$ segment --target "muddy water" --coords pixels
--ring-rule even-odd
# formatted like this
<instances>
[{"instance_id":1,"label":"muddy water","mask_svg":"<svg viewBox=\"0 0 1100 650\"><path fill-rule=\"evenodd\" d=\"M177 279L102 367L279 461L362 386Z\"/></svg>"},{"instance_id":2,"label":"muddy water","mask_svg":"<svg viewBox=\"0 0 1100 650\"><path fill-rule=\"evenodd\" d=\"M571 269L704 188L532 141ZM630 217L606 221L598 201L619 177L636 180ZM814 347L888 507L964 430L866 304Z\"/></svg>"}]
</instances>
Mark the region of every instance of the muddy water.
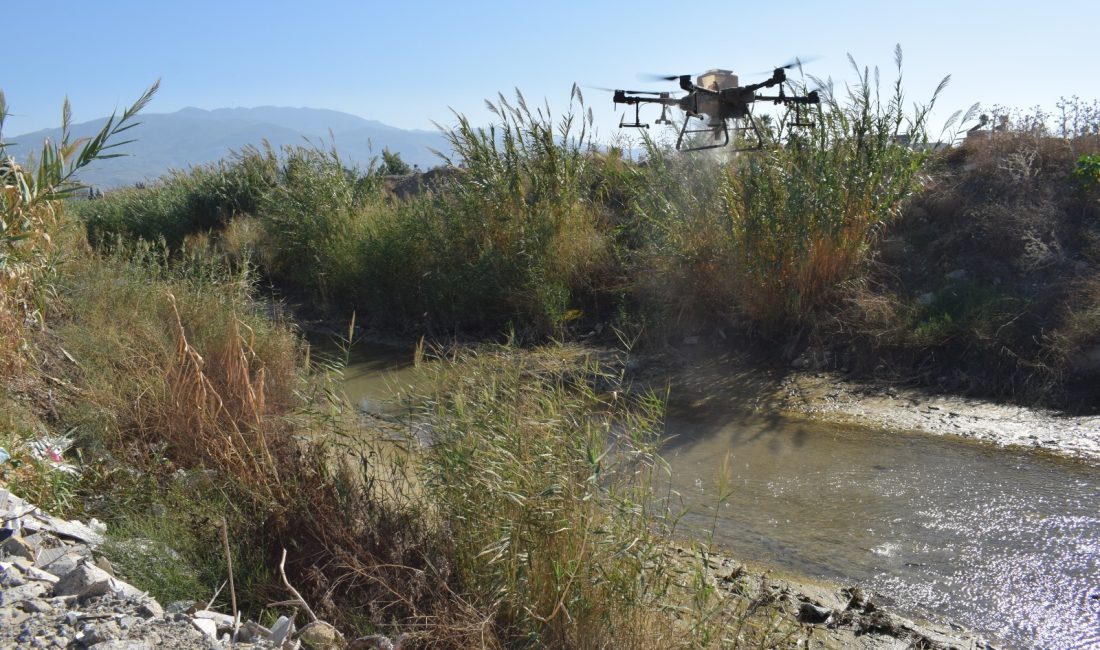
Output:
<instances>
[{"instance_id":1,"label":"muddy water","mask_svg":"<svg viewBox=\"0 0 1100 650\"><path fill-rule=\"evenodd\" d=\"M361 411L375 415L399 415L409 408L397 396L406 391L414 379L413 353L407 350L385 345L358 343L352 350L343 378L343 388L350 401Z\"/></svg>"},{"instance_id":2,"label":"muddy water","mask_svg":"<svg viewBox=\"0 0 1100 650\"><path fill-rule=\"evenodd\" d=\"M710 536L736 556L798 576L866 585L912 615L940 614L1017 647L1100 647L1100 468L956 439L837 425L793 415L750 413L761 388L735 381L726 373L722 378L697 376L672 380L664 453L672 468L673 485L691 512L683 519L696 536ZM346 388L352 400L382 405L394 386L409 379L406 356L376 349L350 368Z\"/></svg>"}]
</instances>

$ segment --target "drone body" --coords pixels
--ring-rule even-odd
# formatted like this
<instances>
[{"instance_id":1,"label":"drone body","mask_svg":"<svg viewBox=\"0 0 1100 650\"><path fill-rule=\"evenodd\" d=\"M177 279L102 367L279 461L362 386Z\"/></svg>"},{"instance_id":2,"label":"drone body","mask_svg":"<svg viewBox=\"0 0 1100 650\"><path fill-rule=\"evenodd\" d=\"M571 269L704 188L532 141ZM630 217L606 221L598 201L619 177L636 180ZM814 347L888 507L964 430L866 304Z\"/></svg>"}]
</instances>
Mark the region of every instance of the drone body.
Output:
<instances>
[{"instance_id":1,"label":"drone body","mask_svg":"<svg viewBox=\"0 0 1100 650\"><path fill-rule=\"evenodd\" d=\"M633 122L620 122L619 127L648 128L648 124L640 123L640 105L649 103L662 105L662 114L654 123L671 124L666 111L671 106L684 111L687 116L678 136L676 148L682 152L726 146L730 142L729 121L744 121L748 125L733 127L743 131L751 131L755 136L755 144L736 150L751 150L763 148L764 139L752 117L752 105L758 101L770 101L778 105L790 104L796 112L795 125L802 125L800 110L802 106L820 103L816 90L804 95L787 96L782 85L786 80L785 70L798 61L775 69L771 77L763 82L741 86L737 75L728 70L718 69L709 70L693 80L691 75L660 77L665 80L678 81L681 89L687 93L684 97L674 98L670 92L615 90L613 100L617 104L634 105L635 117ZM694 145L684 140L687 135L709 131L713 136L713 144ZM778 94L772 96L756 94L758 90L779 85ZM705 128L691 128L691 117L706 121Z\"/></svg>"}]
</instances>

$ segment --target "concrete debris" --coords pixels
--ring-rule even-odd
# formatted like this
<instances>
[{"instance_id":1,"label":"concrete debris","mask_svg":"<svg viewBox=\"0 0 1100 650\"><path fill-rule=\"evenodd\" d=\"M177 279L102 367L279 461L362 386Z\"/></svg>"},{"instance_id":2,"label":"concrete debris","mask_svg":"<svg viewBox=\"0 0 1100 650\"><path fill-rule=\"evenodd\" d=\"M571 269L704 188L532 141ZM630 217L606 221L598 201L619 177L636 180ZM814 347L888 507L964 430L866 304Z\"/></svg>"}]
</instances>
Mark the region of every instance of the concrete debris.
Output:
<instances>
[{"instance_id":1,"label":"concrete debris","mask_svg":"<svg viewBox=\"0 0 1100 650\"><path fill-rule=\"evenodd\" d=\"M112 565L95 551L103 541L106 527L93 520L88 524L55 518L0 487L0 649L29 647L110 650L151 650L158 647L185 650L219 650L223 648L269 650L345 650L344 636L329 624L317 620L296 633L292 618L280 617L271 628L208 608L197 609L195 601L175 602L165 608L145 592L115 576Z\"/></svg>"}]
</instances>

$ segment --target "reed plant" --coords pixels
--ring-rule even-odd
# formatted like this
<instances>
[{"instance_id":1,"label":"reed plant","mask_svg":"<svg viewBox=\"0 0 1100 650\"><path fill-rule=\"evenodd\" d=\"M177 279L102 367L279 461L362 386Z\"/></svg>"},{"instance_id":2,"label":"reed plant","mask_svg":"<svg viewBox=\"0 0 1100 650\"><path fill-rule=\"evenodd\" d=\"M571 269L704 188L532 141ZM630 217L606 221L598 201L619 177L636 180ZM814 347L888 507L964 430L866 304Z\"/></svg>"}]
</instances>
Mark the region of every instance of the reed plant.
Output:
<instances>
[{"instance_id":1,"label":"reed plant","mask_svg":"<svg viewBox=\"0 0 1100 650\"><path fill-rule=\"evenodd\" d=\"M120 134L137 125L134 118L151 100L159 85L158 81L121 114L113 114L91 138L73 140L70 135L71 109L67 99L62 109L62 134L59 142L44 141L36 156L21 163L7 153L3 133L4 122L9 113L5 97L0 90L0 376L22 368L24 355L29 350L24 331L29 327L42 324L50 296L44 285L54 266L51 241L61 219L64 201L82 187L76 180L76 173L91 162L121 155L110 150L128 143L116 140Z\"/></svg>"},{"instance_id":2,"label":"reed plant","mask_svg":"<svg viewBox=\"0 0 1100 650\"><path fill-rule=\"evenodd\" d=\"M795 130L780 122L768 131L773 141L762 151L738 155L718 165L701 165L703 173L717 187L717 197L702 190L705 199L684 210L676 201L662 209L650 199L648 213L663 226L656 231L653 268L667 269L677 283L694 285L703 311L720 320L735 319L764 330L809 323L836 297L836 288L857 277L873 242L896 217L903 202L920 183L922 166L931 153L927 124L929 114L948 79L943 80L928 102L909 109L902 85L902 59L900 47L894 52L898 75L884 98L878 73L852 63L857 79L841 94L830 81L814 79L822 99L812 116L812 126ZM657 164L648 168L658 176L657 186L667 187L670 182L660 178L670 168L658 151ZM793 88L800 93L806 87L796 81Z\"/></svg>"},{"instance_id":3,"label":"reed plant","mask_svg":"<svg viewBox=\"0 0 1100 650\"><path fill-rule=\"evenodd\" d=\"M654 399L597 391L593 382L609 386L616 378L568 349L554 347L529 356L504 348L451 354L428 368L435 389L426 398L424 412L432 441L426 452L426 488L453 546L453 560L459 581L475 604L492 616L493 629L504 646L576 648L661 646L672 642L670 616L656 608L667 585L662 574L661 535L663 507L651 489L660 463L654 451L660 404Z\"/></svg>"},{"instance_id":4,"label":"reed plant","mask_svg":"<svg viewBox=\"0 0 1100 650\"><path fill-rule=\"evenodd\" d=\"M110 245L119 237L157 242L162 239L172 251L179 249L188 235L223 228L234 216L255 214L265 193L275 185L278 165L277 154L267 145L261 148L247 147L218 163L197 166L185 171L177 170L147 184L111 191L104 198L78 203L77 214L87 226L90 240L95 245Z\"/></svg>"},{"instance_id":5,"label":"reed plant","mask_svg":"<svg viewBox=\"0 0 1100 650\"><path fill-rule=\"evenodd\" d=\"M572 88L569 111L557 118L547 106L530 108L520 92L512 103L502 96L488 105L498 121L487 128L474 127L465 116L457 116L458 124L445 132L455 154L446 161L458 169L446 190L399 215L407 222L393 231L399 241L420 240L423 254L414 262L422 279L414 289L433 322L464 324L481 329L499 329L511 323L513 327L543 335L560 332L571 311L585 306L611 257L611 242L589 191L593 164L592 117L578 88Z\"/></svg>"},{"instance_id":6,"label":"reed plant","mask_svg":"<svg viewBox=\"0 0 1100 650\"><path fill-rule=\"evenodd\" d=\"M324 304L333 300L342 301L355 284L360 262L357 258L359 244L364 236L364 228L371 211L378 208L382 200L379 181L371 172L361 176L358 170L346 167L334 148L327 150L309 147L288 147L282 151L275 183L261 199L258 213L269 250L264 254L265 270L271 277L316 295L316 302Z\"/></svg>"},{"instance_id":7,"label":"reed plant","mask_svg":"<svg viewBox=\"0 0 1100 650\"><path fill-rule=\"evenodd\" d=\"M830 83L822 83L822 100L810 129L788 134L785 145L759 157L746 157L724 187L738 259L736 283L740 304L752 320L766 325L806 321L834 298L837 286L855 277L877 237L895 220L904 200L919 186L921 167L932 153L928 136L927 118L948 78L942 81L926 104L916 104L910 113L902 84L902 55L900 46L894 51L897 75L886 99L881 99L878 70L862 69L852 60L857 79L841 97Z\"/></svg>"}]
</instances>

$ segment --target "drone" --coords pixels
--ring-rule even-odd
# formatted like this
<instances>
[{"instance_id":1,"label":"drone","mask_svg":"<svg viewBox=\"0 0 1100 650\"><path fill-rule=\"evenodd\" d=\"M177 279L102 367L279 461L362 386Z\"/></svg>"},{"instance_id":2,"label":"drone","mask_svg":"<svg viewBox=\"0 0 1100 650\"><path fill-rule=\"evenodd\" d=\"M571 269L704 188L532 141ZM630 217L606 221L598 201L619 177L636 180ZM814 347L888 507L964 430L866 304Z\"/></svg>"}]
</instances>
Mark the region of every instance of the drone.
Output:
<instances>
[{"instance_id":1,"label":"drone","mask_svg":"<svg viewBox=\"0 0 1100 650\"><path fill-rule=\"evenodd\" d=\"M755 102L772 102L777 105L790 105L795 114L790 126L799 127L813 126L802 113L805 106L821 103L816 89L804 95L785 95L783 84L786 80L786 70L801 63L797 59L774 69L771 77L762 82L740 86L738 76L729 70L711 69L692 80L692 75L657 76L659 80L678 81L681 89L688 94L682 97L673 97L671 92L624 90L614 90L613 103L634 106L634 120L628 123L625 115L620 122L619 128L649 128L649 124L640 122L640 109L643 104L657 104L661 106L661 115L653 123L672 125L668 117L669 106L685 111L687 117L679 131L676 147L678 151L695 151L727 146L730 142L730 120L738 123L733 129L743 134L752 133L753 139L749 145L736 147L735 151L747 151L763 149L765 143L764 138L752 116L752 107ZM710 132L713 136L710 144L687 136ZM778 95L757 94L758 90L779 86ZM692 118L705 121L706 125L700 129L692 123Z\"/></svg>"}]
</instances>

